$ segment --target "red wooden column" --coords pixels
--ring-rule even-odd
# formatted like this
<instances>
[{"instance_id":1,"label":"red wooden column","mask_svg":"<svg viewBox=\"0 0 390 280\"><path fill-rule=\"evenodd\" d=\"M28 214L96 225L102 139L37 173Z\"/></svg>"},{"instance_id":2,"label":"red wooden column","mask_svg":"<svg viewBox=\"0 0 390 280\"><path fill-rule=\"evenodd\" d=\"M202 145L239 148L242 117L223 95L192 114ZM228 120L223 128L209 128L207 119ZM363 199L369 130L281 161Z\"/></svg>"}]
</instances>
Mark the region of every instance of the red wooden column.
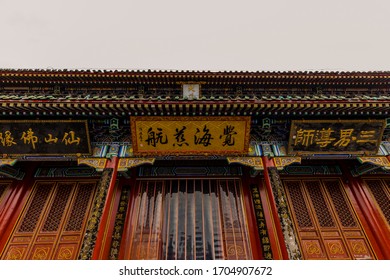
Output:
<instances>
[{"instance_id":1,"label":"red wooden column","mask_svg":"<svg viewBox=\"0 0 390 280\"><path fill-rule=\"evenodd\" d=\"M19 181L15 181L12 185L12 189L7 200L0 217L0 253L7 242L8 237L11 233L16 222L31 192L33 185L34 174L36 167L36 163L32 162L25 167L26 173L23 180Z\"/></svg>"},{"instance_id":2,"label":"red wooden column","mask_svg":"<svg viewBox=\"0 0 390 280\"><path fill-rule=\"evenodd\" d=\"M106 243L106 239L110 239L107 236L109 229L110 219L109 215L111 211L114 192L115 192L116 182L118 170L118 165L119 159L117 156L113 156L106 164L106 168L110 168L114 170L113 171L108 188L103 210L98 229L95 246L92 255L91 259L95 260L100 259L108 259L108 254L103 245ZM106 251L106 254L103 252Z\"/></svg>"},{"instance_id":3,"label":"red wooden column","mask_svg":"<svg viewBox=\"0 0 390 280\"><path fill-rule=\"evenodd\" d=\"M133 221L131 220L132 218L132 213L134 210L134 204L138 189L137 190L136 183L136 173L134 167L131 172L132 172L131 178L129 183L130 187L130 192L128 205L126 213L126 216L122 237L119 253L119 257L118 258L119 260L130 259L130 247L131 239L130 241L131 236Z\"/></svg>"},{"instance_id":4,"label":"red wooden column","mask_svg":"<svg viewBox=\"0 0 390 280\"><path fill-rule=\"evenodd\" d=\"M357 213L363 225L367 227L369 231L365 230L369 238L370 239L374 238L372 245L379 258L390 259L390 247L389 230L384 225L383 221L378 215L376 207L369 202L369 198L365 192L364 188L362 187L362 183L357 178L353 177L346 166L342 165L343 169L343 173L346 174L349 181L349 190L355 200L357 205L354 205L357 211Z\"/></svg>"},{"instance_id":5,"label":"red wooden column","mask_svg":"<svg viewBox=\"0 0 390 280\"><path fill-rule=\"evenodd\" d=\"M289 259L287 250L279 218L276 204L272 189L272 185L270 177L268 170L269 167L275 167L272 160L267 157L262 156L262 160L264 168L264 177L265 183L266 191L265 193L260 186L260 192L266 220L267 227L270 237L270 241L273 255L275 259Z\"/></svg>"},{"instance_id":6,"label":"red wooden column","mask_svg":"<svg viewBox=\"0 0 390 280\"><path fill-rule=\"evenodd\" d=\"M379 212L378 206L376 205L368 191L363 185L363 181L361 179L357 179L354 183L354 194L357 199L358 203L360 202L360 206L365 214L369 214L371 216L366 219L369 225L373 230L373 234L379 246L378 246L383 254L385 259L390 259L390 231L388 225Z\"/></svg>"},{"instance_id":7,"label":"red wooden column","mask_svg":"<svg viewBox=\"0 0 390 280\"><path fill-rule=\"evenodd\" d=\"M249 236L252 249L253 259L258 260L263 259L262 251L261 247L261 243L258 232L258 226L257 226L255 213L252 200L252 195L250 191L250 185L256 185L257 182L252 178L250 176L248 168L246 168L244 174L246 175L243 179L243 185L244 185L243 189L244 201L245 201L244 205L247 215L247 222L249 229Z\"/></svg>"}]
</instances>

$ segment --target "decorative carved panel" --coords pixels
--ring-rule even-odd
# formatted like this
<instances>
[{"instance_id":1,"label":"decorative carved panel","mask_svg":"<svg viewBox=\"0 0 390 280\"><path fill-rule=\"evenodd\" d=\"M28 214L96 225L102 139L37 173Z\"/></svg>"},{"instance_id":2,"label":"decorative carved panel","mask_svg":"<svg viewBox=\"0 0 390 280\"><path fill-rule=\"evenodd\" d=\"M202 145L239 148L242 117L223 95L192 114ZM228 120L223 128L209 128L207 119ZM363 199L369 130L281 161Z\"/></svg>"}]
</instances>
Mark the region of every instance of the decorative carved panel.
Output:
<instances>
[{"instance_id":1,"label":"decorative carved panel","mask_svg":"<svg viewBox=\"0 0 390 280\"><path fill-rule=\"evenodd\" d=\"M5 248L0 254L1 259L31 259L36 260L59 259L76 259L83 237L85 229L85 223L88 218L96 186L96 181L73 181L69 178L62 181L36 181L29 199L23 212L22 212Z\"/></svg>"},{"instance_id":2,"label":"decorative carved panel","mask_svg":"<svg viewBox=\"0 0 390 280\"><path fill-rule=\"evenodd\" d=\"M375 202L377 207L380 211L379 211L382 215L384 220L386 221L390 229L390 180L386 179L376 178L371 179L367 178L363 180L368 189L370 194Z\"/></svg>"},{"instance_id":3,"label":"decorative carved panel","mask_svg":"<svg viewBox=\"0 0 390 280\"><path fill-rule=\"evenodd\" d=\"M375 256L370 246L364 231L358 220L342 183L338 178L326 178L322 179L314 178L301 179L287 179L283 180L284 185L294 221L298 234L304 259L375 259Z\"/></svg>"}]
</instances>

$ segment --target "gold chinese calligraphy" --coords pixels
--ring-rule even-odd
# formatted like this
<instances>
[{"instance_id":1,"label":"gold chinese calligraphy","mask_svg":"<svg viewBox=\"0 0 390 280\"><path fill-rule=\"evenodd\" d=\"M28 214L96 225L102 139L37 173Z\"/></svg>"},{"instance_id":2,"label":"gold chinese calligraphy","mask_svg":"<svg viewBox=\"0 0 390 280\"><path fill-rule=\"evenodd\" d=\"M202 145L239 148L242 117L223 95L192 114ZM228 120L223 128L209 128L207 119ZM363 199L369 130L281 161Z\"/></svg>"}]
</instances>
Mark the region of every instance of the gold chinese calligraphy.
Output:
<instances>
[{"instance_id":1,"label":"gold chinese calligraphy","mask_svg":"<svg viewBox=\"0 0 390 280\"><path fill-rule=\"evenodd\" d=\"M165 155L169 154L178 155L197 155L240 154L244 155L248 153L249 144L250 122L250 117L131 117L131 124L134 155Z\"/></svg>"},{"instance_id":2,"label":"gold chinese calligraphy","mask_svg":"<svg viewBox=\"0 0 390 280\"><path fill-rule=\"evenodd\" d=\"M289 154L361 154L372 155L377 154L385 125L384 120L303 120L301 121L293 121L291 127L289 145Z\"/></svg>"}]
</instances>

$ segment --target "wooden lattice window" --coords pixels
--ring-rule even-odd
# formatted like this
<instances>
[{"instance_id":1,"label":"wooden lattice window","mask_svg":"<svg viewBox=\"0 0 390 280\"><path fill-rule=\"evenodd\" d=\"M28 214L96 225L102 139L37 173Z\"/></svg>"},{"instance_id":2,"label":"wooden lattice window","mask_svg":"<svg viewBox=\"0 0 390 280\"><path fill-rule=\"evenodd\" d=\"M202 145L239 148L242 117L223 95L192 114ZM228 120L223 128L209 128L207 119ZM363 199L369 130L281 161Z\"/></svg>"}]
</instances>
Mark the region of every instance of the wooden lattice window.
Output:
<instances>
[{"instance_id":1,"label":"wooden lattice window","mask_svg":"<svg viewBox=\"0 0 390 280\"><path fill-rule=\"evenodd\" d=\"M85 226L92 203L96 187L96 182L80 182L69 180L64 180L64 182L52 181L36 181L25 208L21 214L13 232L10 237L8 242L0 256L1 259L76 259L84 236Z\"/></svg>"},{"instance_id":2,"label":"wooden lattice window","mask_svg":"<svg viewBox=\"0 0 390 280\"><path fill-rule=\"evenodd\" d=\"M374 259L375 257L370 244L363 229L358 220L350 202L341 180L338 178L326 178L322 179L314 178L309 178L305 179L287 179L283 180L293 219L297 229L300 245L305 259Z\"/></svg>"},{"instance_id":3,"label":"wooden lattice window","mask_svg":"<svg viewBox=\"0 0 390 280\"><path fill-rule=\"evenodd\" d=\"M364 180L372 196L375 200L377 204L378 207L383 215L384 218L387 222L390 227L390 180L376 179L366 179Z\"/></svg>"}]
</instances>

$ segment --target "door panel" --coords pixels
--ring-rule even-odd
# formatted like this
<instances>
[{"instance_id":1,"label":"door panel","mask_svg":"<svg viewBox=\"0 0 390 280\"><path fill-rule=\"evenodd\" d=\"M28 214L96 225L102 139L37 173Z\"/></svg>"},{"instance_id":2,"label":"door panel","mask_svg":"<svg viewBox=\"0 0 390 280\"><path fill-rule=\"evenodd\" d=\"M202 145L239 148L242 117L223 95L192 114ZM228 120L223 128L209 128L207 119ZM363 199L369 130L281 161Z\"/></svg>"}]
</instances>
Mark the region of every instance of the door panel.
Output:
<instances>
[{"instance_id":1,"label":"door panel","mask_svg":"<svg viewBox=\"0 0 390 280\"><path fill-rule=\"evenodd\" d=\"M387 222L388 227L390 230L390 179L374 178L366 178L362 180L370 192L369 193L375 202L377 208L381 214L383 219Z\"/></svg>"},{"instance_id":2,"label":"door panel","mask_svg":"<svg viewBox=\"0 0 390 280\"><path fill-rule=\"evenodd\" d=\"M82 241L85 225L91 206L96 187L96 182L79 182L71 181L59 182L37 181L34 186L33 191L12 233L4 250L1 255L1 259L76 259L78 255L78 251Z\"/></svg>"},{"instance_id":3,"label":"door panel","mask_svg":"<svg viewBox=\"0 0 390 280\"><path fill-rule=\"evenodd\" d=\"M287 179L283 180L289 202L290 207L298 233L303 254L305 259L375 259L373 251L352 207L343 185L339 178L316 179L295 180Z\"/></svg>"}]
</instances>

